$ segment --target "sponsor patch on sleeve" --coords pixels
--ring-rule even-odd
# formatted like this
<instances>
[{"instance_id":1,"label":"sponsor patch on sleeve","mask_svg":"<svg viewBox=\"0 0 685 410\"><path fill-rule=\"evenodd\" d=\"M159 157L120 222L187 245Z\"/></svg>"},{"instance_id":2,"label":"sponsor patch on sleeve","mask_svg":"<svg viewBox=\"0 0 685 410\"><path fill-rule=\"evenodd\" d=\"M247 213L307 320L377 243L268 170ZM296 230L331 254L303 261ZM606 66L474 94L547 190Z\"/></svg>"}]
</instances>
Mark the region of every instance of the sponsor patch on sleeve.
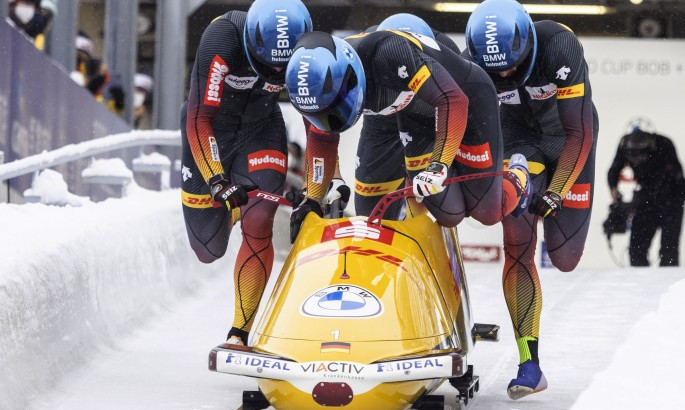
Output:
<instances>
[{"instance_id":1,"label":"sponsor patch on sleeve","mask_svg":"<svg viewBox=\"0 0 685 410\"><path fill-rule=\"evenodd\" d=\"M325 168L324 163L324 158L314 157L313 160L313 164L312 168L313 172L312 180L314 183L321 184L324 182L324 172Z\"/></svg>"},{"instance_id":2,"label":"sponsor patch on sleeve","mask_svg":"<svg viewBox=\"0 0 685 410\"><path fill-rule=\"evenodd\" d=\"M204 104L209 106L220 107L225 78L229 72L229 68L223 59L218 55L215 56L210 66L207 81L204 99Z\"/></svg>"},{"instance_id":3,"label":"sponsor patch on sleeve","mask_svg":"<svg viewBox=\"0 0 685 410\"><path fill-rule=\"evenodd\" d=\"M261 150L248 155L248 172L253 172L261 170L271 169L286 174L286 157L282 152L274 150Z\"/></svg>"},{"instance_id":4,"label":"sponsor patch on sleeve","mask_svg":"<svg viewBox=\"0 0 685 410\"><path fill-rule=\"evenodd\" d=\"M210 148L211 154L213 161L218 162L220 162L220 157L218 145L214 136L209 136L211 137L208 137Z\"/></svg>"},{"instance_id":5,"label":"sponsor patch on sleeve","mask_svg":"<svg viewBox=\"0 0 685 410\"><path fill-rule=\"evenodd\" d=\"M521 104L520 96L518 90L512 90L514 91L509 91L498 94L498 99L500 103L505 104L513 104L511 105Z\"/></svg>"},{"instance_id":6,"label":"sponsor patch on sleeve","mask_svg":"<svg viewBox=\"0 0 685 410\"><path fill-rule=\"evenodd\" d=\"M560 88L557 91L557 99L564 99L580 97L584 96L584 83L579 84L568 87Z\"/></svg>"},{"instance_id":7,"label":"sponsor patch on sleeve","mask_svg":"<svg viewBox=\"0 0 685 410\"><path fill-rule=\"evenodd\" d=\"M563 208L586 209L590 208L591 198L591 184L587 183L585 184L574 184L566 195L563 200Z\"/></svg>"},{"instance_id":8,"label":"sponsor patch on sleeve","mask_svg":"<svg viewBox=\"0 0 685 410\"><path fill-rule=\"evenodd\" d=\"M476 146L472 146L461 144L457 152L455 159L460 163L472 168L483 169L490 168L493 164L490 146L488 143Z\"/></svg>"},{"instance_id":9,"label":"sponsor patch on sleeve","mask_svg":"<svg viewBox=\"0 0 685 410\"><path fill-rule=\"evenodd\" d=\"M426 65L423 65L410 81L408 86L414 93L418 92L418 91L425 82L431 75L430 71Z\"/></svg>"},{"instance_id":10,"label":"sponsor patch on sleeve","mask_svg":"<svg viewBox=\"0 0 685 410\"><path fill-rule=\"evenodd\" d=\"M192 194L182 190L182 202L184 206L192 208L214 208L214 202L211 196L207 194L203 195Z\"/></svg>"}]
</instances>

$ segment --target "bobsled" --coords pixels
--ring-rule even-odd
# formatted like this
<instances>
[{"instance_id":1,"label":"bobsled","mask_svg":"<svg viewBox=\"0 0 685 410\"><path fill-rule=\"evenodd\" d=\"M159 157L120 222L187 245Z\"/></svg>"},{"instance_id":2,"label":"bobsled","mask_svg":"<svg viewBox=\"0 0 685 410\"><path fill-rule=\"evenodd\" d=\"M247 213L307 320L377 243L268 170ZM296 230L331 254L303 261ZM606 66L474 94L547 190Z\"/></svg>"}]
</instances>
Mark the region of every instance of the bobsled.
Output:
<instances>
[{"instance_id":1,"label":"bobsled","mask_svg":"<svg viewBox=\"0 0 685 410\"><path fill-rule=\"evenodd\" d=\"M341 407L347 409L377 409L443 408L444 397L430 394L447 380L459 390L459 395L465 403L478 389L478 381L467 361L477 338L497 339L497 326L473 324L465 273L456 228L442 228L426 210L401 221L382 220L382 213L392 201L410 195L411 190L403 189L387 195L369 217L324 219L311 212L306 218L278 277L261 318L252 329L253 345L248 347L225 344L214 348L209 354L209 370L255 378L260 390L243 392L243 409L259 409L271 406L277 409L320 409L324 407ZM260 199L288 203L283 197L257 191Z\"/></svg>"}]
</instances>

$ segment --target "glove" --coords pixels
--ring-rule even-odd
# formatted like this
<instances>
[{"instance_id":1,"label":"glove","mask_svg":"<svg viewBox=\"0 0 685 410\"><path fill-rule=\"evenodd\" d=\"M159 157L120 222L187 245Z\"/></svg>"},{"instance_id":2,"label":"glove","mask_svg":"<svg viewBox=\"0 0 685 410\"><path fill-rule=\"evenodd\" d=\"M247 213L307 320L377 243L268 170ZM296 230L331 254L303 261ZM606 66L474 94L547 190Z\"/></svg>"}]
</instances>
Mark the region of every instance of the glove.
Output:
<instances>
[{"instance_id":1,"label":"glove","mask_svg":"<svg viewBox=\"0 0 685 410\"><path fill-rule=\"evenodd\" d=\"M528 208L529 213L540 215L544 218L555 215L556 212L561 209L562 203L562 199L559 194L548 189L544 194L536 193L532 196L531 202Z\"/></svg>"},{"instance_id":2,"label":"glove","mask_svg":"<svg viewBox=\"0 0 685 410\"><path fill-rule=\"evenodd\" d=\"M294 243L298 235L302 224L308 213L315 212L319 217L323 217L323 213L320 204L315 200L311 198L305 197L303 201L295 208L291 214L290 221L290 240L291 244Z\"/></svg>"},{"instance_id":3,"label":"glove","mask_svg":"<svg viewBox=\"0 0 685 410\"><path fill-rule=\"evenodd\" d=\"M418 203L421 202L425 196L433 195L442 192L445 188L443 184L447 177L447 167L445 164L438 162L432 162L428 167L413 178L413 193Z\"/></svg>"},{"instance_id":4,"label":"glove","mask_svg":"<svg viewBox=\"0 0 685 410\"><path fill-rule=\"evenodd\" d=\"M293 207L295 207L303 202L306 196L307 190L306 188L302 189L298 189L292 186L289 191L285 193L285 198L293 204Z\"/></svg>"},{"instance_id":5,"label":"glove","mask_svg":"<svg viewBox=\"0 0 685 410\"><path fill-rule=\"evenodd\" d=\"M251 185L231 184L224 174L218 174L211 177L208 182L210 186L210 192L213 199L223 205L229 210L245 205L248 201L248 197L247 193L258 188L256 185Z\"/></svg>"},{"instance_id":6,"label":"glove","mask_svg":"<svg viewBox=\"0 0 685 410\"><path fill-rule=\"evenodd\" d=\"M351 192L350 188L346 184L344 180L340 178L334 178L331 182L327 195L324 199L324 203L330 205L334 201L340 198L341 202L340 209L343 210L345 209L348 203L350 196Z\"/></svg>"}]
</instances>

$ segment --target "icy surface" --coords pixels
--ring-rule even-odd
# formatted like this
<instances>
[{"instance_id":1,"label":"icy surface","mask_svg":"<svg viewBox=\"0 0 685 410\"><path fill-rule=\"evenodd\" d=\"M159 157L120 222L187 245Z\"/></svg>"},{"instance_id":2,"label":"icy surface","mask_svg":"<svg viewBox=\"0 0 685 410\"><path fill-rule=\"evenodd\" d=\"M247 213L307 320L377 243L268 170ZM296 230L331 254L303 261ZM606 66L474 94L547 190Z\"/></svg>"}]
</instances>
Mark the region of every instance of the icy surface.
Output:
<instances>
[{"instance_id":1,"label":"icy surface","mask_svg":"<svg viewBox=\"0 0 685 410\"><path fill-rule=\"evenodd\" d=\"M76 195L68 191L68 186L64 179L63 175L56 171L48 169L44 169L33 179L32 187L23 192L25 197L36 197L40 198L40 202L46 204L61 205L59 206L68 205L78 207L83 205L92 203L89 198Z\"/></svg>"},{"instance_id":2,"label":"icy surface","mask_svg":"<svg viewBox=\"0 0 685 410\"><path fill-rule=\"evenodd\" d=\"M153 152L149 154L144 154L138 157L133 160L133 164L156 165L167 166L171 166L171 160L167 156L157 152Z\"/></svg>"}]
</instances>

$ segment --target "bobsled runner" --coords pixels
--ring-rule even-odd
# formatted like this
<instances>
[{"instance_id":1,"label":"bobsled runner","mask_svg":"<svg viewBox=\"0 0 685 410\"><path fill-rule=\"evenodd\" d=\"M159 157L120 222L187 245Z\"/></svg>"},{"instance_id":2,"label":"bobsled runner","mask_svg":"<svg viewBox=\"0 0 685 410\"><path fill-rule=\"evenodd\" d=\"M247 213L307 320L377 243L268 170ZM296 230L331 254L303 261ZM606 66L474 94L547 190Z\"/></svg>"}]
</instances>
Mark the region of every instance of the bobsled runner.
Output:
<instances>
[{"instance_id":1,"label":"bobsled runner","mask_svg":"<svg viewBox=\"0 0 685 410\"><path fill-rule=\"evenodd\" d=\"M370 217L323 219L312 213L308 215L282 269L260 320L253 328L253 347L225 344L214 348L209 355L209 370L255 378L260 390L243 392L243 409L320 409L324 407L342 407L348 409L443 409L444 397L430 394L448 379L458 390L464 405L478 388L478 378L466 359L477 339L497 340L498 326L473 324L465 275L456 229L441 228L427 211L402 221L381 220L383 211L393 201L411 195L410 187L386 195ZM249 195L288 205L284 197L256 191Z\"/></svg>"}]
</instances>

